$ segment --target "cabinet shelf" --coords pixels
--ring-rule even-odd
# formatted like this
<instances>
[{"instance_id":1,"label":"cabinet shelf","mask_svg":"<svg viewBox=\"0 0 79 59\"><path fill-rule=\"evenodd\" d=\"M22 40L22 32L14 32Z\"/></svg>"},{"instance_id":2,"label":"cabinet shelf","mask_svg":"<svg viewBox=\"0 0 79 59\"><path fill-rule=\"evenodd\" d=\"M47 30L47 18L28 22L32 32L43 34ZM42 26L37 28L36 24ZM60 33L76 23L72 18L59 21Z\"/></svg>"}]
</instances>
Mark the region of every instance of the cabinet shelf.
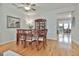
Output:
<instances>
[{"instance_id":1,"label":"cabinet shelf","mask_svg":"<svg viewBox=\"0 0 79 59\"><path fill-rule=\"evenodd\" d=\"M39 19L35 20L35 28L38 29L45 29L46 27L46 20L44 19Z\"/></svg>"}]
</instances>

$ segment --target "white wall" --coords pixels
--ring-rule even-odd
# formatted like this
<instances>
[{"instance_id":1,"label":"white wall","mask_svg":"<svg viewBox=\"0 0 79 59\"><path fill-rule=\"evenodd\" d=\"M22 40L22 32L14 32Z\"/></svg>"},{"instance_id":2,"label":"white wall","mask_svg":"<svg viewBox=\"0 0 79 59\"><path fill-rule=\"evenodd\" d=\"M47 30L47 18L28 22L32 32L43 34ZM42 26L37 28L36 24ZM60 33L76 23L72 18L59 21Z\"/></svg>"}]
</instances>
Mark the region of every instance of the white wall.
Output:
<instances>
[{"instance_id":1,"label":"white wall","mask_svg":"<svg viewBox=\"0 0 79 59\"><path fill-rule=\"evenodd\" d=\"M72 41L76 42L75 43L79 44L79 4L77 5L72 8L64 9L67 10L73 10L74 12L73 11L73 15L75 18L75 25L76 26L72 27L71 35L72 33L71 37L72 35ZM62 9L61 11L63 11Z\"/></svg>"},{"instance_id":2,"label":"white wall","mask_svg":"<svg viewBox=\"0 0 79 59\"><path fill-rule=\"evenodd\" d=\"M47 27L48 31L47 36L48 39L56 39L56 13L51 11L52 12L43 13L44 18L48 19L47 20Z\"/></svg>"},{"instance_id":3,"label":"white wall","mask_svg":"<svg viewBox=\"0 0 79 59\"><path fill-rule=\"evenodd\" d=\"M1 42L1 37L2 39L1 33L2 35L1 30L1 25L2 19L1 21L2 17L1 17L0 18L0 44ZM0 17L1 15L2 13L1 6L0 4Z\"/></svg>"},{"instance_id":4,"label":"white wall","mask_svg":"<svg viewBox=\"0 0 79 59\"><path fill-rule=\"evenodd\" d=\"M49 12L44 12L39 14L40 16L41 17L47 19L47 23L48 33L47 38L50 39L57 40L56 31L56 26L57 22L56 24L58 17L59 15L60 17L61 13L72 11L74 11L73 15L75 16L75 25L76 26L72 27L72 33L71 31L72 36L71 34L72 38L72 42L73 41L79 44L79 29L78 31L79 27L79 3L78 5L69 7L70 6L62 8L54 10L48 11ZM38 18L40 17L36 15L35 19L36 18Z\"/></svg>"},{"instance_id":5,"label":"white wall","mask_svg":"<svg viewBox=\"0 0 79 59\"><path fill-rule=\"evenodd\" d=\"M6 19L7 15L8 15L17 17L21 19L21 28L27 28L26 23L24 19L28 20L26 19L28 19L26 15L27 14L25 14L19 10L15 7L10 4L3 4L1 8L0 6L0 44L2 44L16 39L16 34L15 36L16 32L16 28L7 28L7 17ZM78 22L79 22L78 18L79 19L78 15L79 17L79 10L78 12L79 8L78 6L77 8L71 7L66 8L68 7L60 9L52 10L47 12L43 12L42 14L42 12L33 16L30 17L35 20L35 19L39 18L43 18L47 19L47 23L48 33L47 37L48 39L52 39L57 40L56 35L56 28L57 16L59 16L58 12L59 13L69 11L75 10L76 12L75 11L76 23L76 27L74 28L73 29L72 35L74 40L77 41L79 41L79 36L78 38L79 33L74 31L78 31L79 27L77 26L79 26Z\"/></svg>"},{"instance_id":6,"label":"white wall","mask_svg":"<svg viewBox=\"0 0 79 59\"><path fill-rule=\"evenodd\" d=\"M57 30L56 27L58 16L62 14L58 14L60 13L70 11L74 10L74 7L67 7L65 8L53 10L46 12L43 13L42 16L43 17L47 19L47 23L48 33L47 38L50 39L57 40L56 31Z\"/></svg>"},{"instance_id":7,"label":"white wall","mask_svg":"<svg viewBox=\"0 0 79 59\"><path fill-rule=\"evenodd\" d=\"M23 22L24 14L18 10L16 10L18 9L13 6L9 4L2 4L1 9L0 15L1 13L0 18L0 28L1 26L0 31L0 44L2 44L10 41L15 40L16 36L15 33L16 35L16 28L7 28L7 15L17 17L21 19L21 29L23 27L22 24L23 26L22 20Z\"/></svg>"},{"instance_id":8,"label":"white wall","mask_svg":"<svg viewBox=\"0 0 79 59\"><path fill-rule=\"evenodd\" d=\"M74 10L75 9L74 13L75 19L75 27L73 27L72 35L73 41L77 43L78 45L79 43L79 5L75 6Z\"/></svg>"},{"instance_id":9,"label":"white wall","mask_svg":"<svg viewBox=\"0 0 79 59\"><path fill-rule=\"evenodd\" d=\"M0 10L0 44L3 44L11 41L16 40L16 29L18 28L7 28L7 15L10 16L12 16L20 18L21 23L21 27L19 28L26 28L24 29L28 28L26 24L26 21L24 20L28 20L28 16L25 14L28 14L23 12L19 9L16 9L18 8L10 4L1 4L0 7L1 5ZM29 16L32 17L30 18L34 20L38 18L42 17L40 13L33 16ZM34 25L34 24L33 23L33 25Z\"/></svg>"}]
</instances>

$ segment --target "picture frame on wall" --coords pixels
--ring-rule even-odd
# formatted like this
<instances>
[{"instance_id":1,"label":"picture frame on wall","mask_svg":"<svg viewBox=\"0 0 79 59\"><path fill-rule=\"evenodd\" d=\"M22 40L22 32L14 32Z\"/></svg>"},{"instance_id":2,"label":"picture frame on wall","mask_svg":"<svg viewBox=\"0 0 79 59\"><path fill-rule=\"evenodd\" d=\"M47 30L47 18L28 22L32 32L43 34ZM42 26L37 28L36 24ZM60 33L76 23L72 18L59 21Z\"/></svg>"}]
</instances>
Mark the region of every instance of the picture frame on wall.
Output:
<instances>
[{"instance_id":1,"label":"picture frame on wall","mask_svg":"<svg viewBox=\"0 0 79 59\"><path fill-rule=\"evenodd\" d=\"M11 16L7 16L7 27L10 28L20 28L20 18L15 17Z\"/></svg>"}]
</instances>

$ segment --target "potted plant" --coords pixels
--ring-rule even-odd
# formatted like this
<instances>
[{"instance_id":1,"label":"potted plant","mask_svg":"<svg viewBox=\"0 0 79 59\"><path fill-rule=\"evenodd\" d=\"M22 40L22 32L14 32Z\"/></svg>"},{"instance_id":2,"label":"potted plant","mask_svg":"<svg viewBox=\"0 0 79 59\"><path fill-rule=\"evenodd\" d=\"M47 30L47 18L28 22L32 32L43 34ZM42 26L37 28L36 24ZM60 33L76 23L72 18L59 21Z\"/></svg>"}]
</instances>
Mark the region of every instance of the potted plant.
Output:
<instances>
[{"instance_id":1,"label":"potted plant","mask_svg":"<svg viewBox=\"0 0 79 59\"><path fill-rule=\"evenodd\" d=\"M33 27L33 25L32 24L28 24L29 29L32 29Z\"/></svg>"}]
</instances>

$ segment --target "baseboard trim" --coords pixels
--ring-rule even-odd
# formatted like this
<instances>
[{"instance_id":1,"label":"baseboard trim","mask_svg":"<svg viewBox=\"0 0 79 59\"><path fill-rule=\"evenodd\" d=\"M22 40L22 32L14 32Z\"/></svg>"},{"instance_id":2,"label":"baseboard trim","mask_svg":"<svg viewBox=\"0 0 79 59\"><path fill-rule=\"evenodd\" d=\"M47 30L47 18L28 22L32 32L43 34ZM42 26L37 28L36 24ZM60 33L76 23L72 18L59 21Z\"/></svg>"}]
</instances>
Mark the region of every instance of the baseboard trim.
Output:
<instances>
[{"instance_id":1,"label":"baseboard trim","mask_svg":"<svg viewBox=\"0 0 79 59\"><path fill-rule=\"evenodd\" d=\"M14 40L9 40L11 41L1 42L0 45L1 45L5 44L9 42L16 41Z\"/></svg>"},{"instance_id":2,"label":"baseboard trim","mask_svg":"<svg viewBox=\"0 0 79 59\"><path fill-rule=\"evenodd\" d=\"M75 40L71 40L78 45L79 45L79 42Z\"/></svg>"},{"instance_id":3,"label":"baseboard trim","mask_svg":"<svg viewBox=\"0 0 79 59\"><path fill-rule=\"evenodd\" d=\"M53 40L57 40L57 38L48 38L46 39Z\"/></svg>"},{"instance_id":4,"label":"baseboard trim","mask_svg":"<svg viewBox=\"0 0 79 59\"><path fill-rule=\"evenodd\" d=\"M15 41L17 40L9 40L11 41L1 42L0 45L1 45L5 44L9 42ZM47 38L47 40L58 40L56 38L50 39L51 38Z\"/></svg>"}]
</instances>

